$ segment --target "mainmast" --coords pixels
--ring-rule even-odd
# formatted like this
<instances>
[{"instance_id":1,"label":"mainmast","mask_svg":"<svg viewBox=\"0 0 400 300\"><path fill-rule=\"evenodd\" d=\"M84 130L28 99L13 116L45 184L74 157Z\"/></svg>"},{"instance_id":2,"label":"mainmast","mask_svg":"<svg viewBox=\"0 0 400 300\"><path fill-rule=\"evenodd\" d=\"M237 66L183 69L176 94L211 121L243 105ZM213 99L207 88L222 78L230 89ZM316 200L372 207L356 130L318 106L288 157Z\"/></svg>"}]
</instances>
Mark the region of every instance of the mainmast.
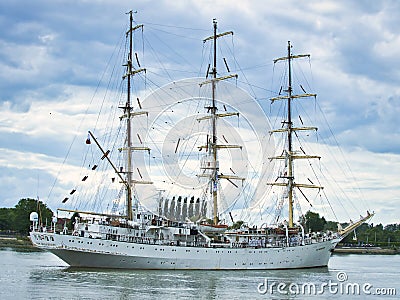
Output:
<instances>
[{"instance_id":1,"label":"mainmast","mask_svg":"<svg viewBox=\"0 0 400 300\"><path fill-rule=\"evenodd\" d=\"M200 149L207 148L212 159L211 163L211 167L207 166L201 168L206 169L211 169L210 182L212 194L213 206L213 221L214 225L218 225L218 184L221 177L229 180L234 179L244 180L245 179L235 176L225 175L219 174L218 153L218 149L223 148L242 148L241 146L235 145L217 145L217 118L236 115L237 117L240 113L225 113L219 114L217 113L218 109L216 105L216 82L238 76L237 74L228 75L223 77L217 77L217 38L230 34L233 35L232 31L217 34L217 23L216 19L213 19L213 35L203 40L204 43L209 40L213 40L213 64L211 73L213 78L200 84L200 86L211 83L212 87L212 97L211 106L207 107L208 111L210 112L210 116L199 118L198 121L202 120L211 119L211 140L208 148L208 140L206 146L199 147Z\"/></svg>"},{"instance_id":2,"label":"mainmast","mask_svg":"<svg viewBox=\"0 0 400 300\"><path fill-rule=\"evenodd\" d=\"M271 99L272 102L279 100L287 100L287 119L283 123L287 126L284 128L270 131L271 134L278 132L287 134L288 147L284 151L284 155L277 156L269 159L282 159L286 161L287 172L284 174L279 176L278 179L280 178L286 180L286 182L279 182L269 183L269 185L283 186L287 188L288 201L289 227L294 227L293 214L293 205L294 187L298 188L303 195L304 195L300 188L315 188L322 189L322 187L308 184L301 184L295 183L294 172L294 159L305 159L320 158L319 156L311 155L306 155L302 149L302 153L293 150L292 136L294 131L307 130L317 130L317 127L293 127L292 116L292 102L294 99L308 97L316 97L316 94L312 94L304 93L306 94L293 95L292 78L292 60L297 58L306 57L310 58L310 54L296 55L292 55L291 50L291 44L288 40L287 56L273 60L275 63L282 60L288 61L288 85L285 91L288 95L284 96L279 96Z\"/></svg>"},{"instance_id":3,"label":"mainmast","mask_svg":"<svg viewBox=\"0 0 400 300\"><path fill-rule=\"evenodd\" d=\"M132 172L133 168L132 163L132 152L135 150L145 150L150 151L150 149L146 147L132 147L131 128L131 119L133 116L145 114L147 115L147 112L141 111L136 112L132 112L133 108L131 105L131 90L132 76L138 73L147 71L143 68L134 69L133 64L133 32L138 29L143 27L143 25L138 25L133 28L133 14L132 9L129 13L130 17L130 22L129 29L126 34L129 39L129 50L126 64L127 70L126 74L123 77L123 79L127 78L127 98L125 106L120 107L124 112L122 118L126 118L126 148L122 148L126 151L127 158L126 165L127 170L119 173L126 173L126 194L127 212L127 216L128 220L133 220L133 210L132 197L133 185L136 183L145 183L149 184L150 182L139 181L133 180ZM137 211L137 203L135 203L135 208Z\"/></svg>"}]
</instances>

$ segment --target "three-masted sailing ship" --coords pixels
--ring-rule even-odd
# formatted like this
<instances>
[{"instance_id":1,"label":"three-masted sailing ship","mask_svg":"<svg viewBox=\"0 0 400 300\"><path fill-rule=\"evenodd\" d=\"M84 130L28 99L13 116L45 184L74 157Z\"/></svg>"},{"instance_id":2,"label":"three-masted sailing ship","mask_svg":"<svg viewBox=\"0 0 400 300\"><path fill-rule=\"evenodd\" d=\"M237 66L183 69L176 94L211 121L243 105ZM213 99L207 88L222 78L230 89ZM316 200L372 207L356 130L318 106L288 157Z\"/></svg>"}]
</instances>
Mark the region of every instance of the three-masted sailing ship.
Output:
<instances>
[{"instance_id":1,"label":"three-masted sailing ship","mask_svg":"<svg viewBox=\"0 0 400 300\"><path fill-rule=\"evenodd\" d=\"M271 99L271 101L286 101L287 112L282 128L272 131L271 134L286 134L287 146L281 154L270 158L270 160L285 160L285 169L271 185L283 187L286 193L289 220L275 226L242 226L238 228L229 227L220 220L218 203L220 180L225 179L232 182L245 180L241 176L221 174L219 163L219 151L242 147L238 145L221 144L217 138L217 120L239 114L226 111L219 113L216 97L216 87L220 82L238 76L234 74L221 77L217 77L217 39L232 32L217 33L217 21L213 21L213 35L203 41L213 43L213 64L209 73L211 78L201 82L199 86L211 85L211 100L207 108L207 114L198 120L210 122L211 130L204 145L199 148L207 152L201 161L199 177L208 180L207 191L211 198L212 209L206 205L201 199L174 197L168 205L160 200L158 212L154 213L141 207L134 194L135 187L140 184L153 184L133 179L133 167L132 151L150 151L147 147L134 147L131 136L133 118L147 113L141 110L134 110L131 97L131 82L136 74L144 72L145 68L133 68L132 39L134 32L140 25L134 26L131 11L129 28L127 35L129 46L125 67L126 67L127 97L125 105L120 106L124 114L120 119L126 123L126 134L123 140L126 145L119 150L125 152L126 164L124 169L115 166L109 155L109 150L105 150L92 132L89 132L88 144L92 139L114 171L125 191L126 199L125 215L80 211L71 231L66 226L62 231L56 228L57 217L50 229L46 228L40 221L36 212L31 213L32 228L30 237L34 245L51 252L73 267L146 269L283 269L327 266L332 250L340 240L372 216L370 213L340 231L320 233L305 232L303 225L294 221L293 212L293 199L294 189L312 188L321 190L321 186L299 183L295 180L294 165L296 160L320 158L316 156L302 154L294 149L292 137L295 132L316 129L312 127L295 127L292 118L293 99L315 96L311 94L293 95L292 84L292 61L303 55L292 55L289 42L287 55L274 61L286 60L288 67L288 81L285 94ZM178 219L174 212L178 211L177 206L180 212L185 211L185 218ZM212 212L212 217L205 223L207 210ZM197 216L196 220L187 217Z\"/></svg>"}]
</instances>

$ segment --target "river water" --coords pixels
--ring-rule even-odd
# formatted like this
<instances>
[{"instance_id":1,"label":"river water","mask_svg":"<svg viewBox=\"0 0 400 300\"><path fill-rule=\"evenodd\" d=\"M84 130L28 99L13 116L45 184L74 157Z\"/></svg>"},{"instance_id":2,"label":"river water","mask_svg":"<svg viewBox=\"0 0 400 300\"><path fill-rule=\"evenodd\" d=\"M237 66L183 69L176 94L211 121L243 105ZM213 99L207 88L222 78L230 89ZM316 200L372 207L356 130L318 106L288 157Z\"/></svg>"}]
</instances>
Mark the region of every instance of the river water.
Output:
<instances>
[{"instance_id":1,"label":"river water","mask_svg":"<svg viewBox=\"0 0 400 300\"><path fill-rule=\"evenodd\" d=\"M48 252L28 252L3 249L0 253L0 299L163 299L310 299L400 299L400 255L333 255L327 268L317 268L301 270L245 271L166 271L79 269L70 268L61 260Z\"/></svg>"}]
</instances>

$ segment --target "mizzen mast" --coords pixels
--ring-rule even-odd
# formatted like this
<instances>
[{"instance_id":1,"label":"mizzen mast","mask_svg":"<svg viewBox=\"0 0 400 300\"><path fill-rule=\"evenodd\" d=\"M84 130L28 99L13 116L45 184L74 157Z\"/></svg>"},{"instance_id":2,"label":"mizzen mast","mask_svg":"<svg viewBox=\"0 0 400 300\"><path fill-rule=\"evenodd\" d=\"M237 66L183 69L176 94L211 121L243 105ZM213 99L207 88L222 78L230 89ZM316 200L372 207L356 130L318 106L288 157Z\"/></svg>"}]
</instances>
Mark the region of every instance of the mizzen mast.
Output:
<instances>
[{"instance_id":1,"label":"mizzen mast","mask_svg":"<svg viewBox=\"0 0 400 300\"><path fill-rule=\"evenodd\" d=\"M317 130L317 127L294 127L292 119L292 101L299 98L316 97L316 94L311 94L307 93L296 95L293 94L292 79L292 60L297 58L310 57L310 54L293 55L291 52L291 44L288 40L288 55L274 60L274 63L281 61L288 61L288 85L285 91L287 95L275 97L270 99L273 102L279 100L287 100L287 119L283 122L284 128L270 131L271 134L279 132L287 134L287 149L284 150L283 155L272 157L269 159L280 159L285 160L286 171L277 178L283 179L287 182L280 182L268 183L269 185L282 186L287 188L288 200L289 227L294 227L293 216L293 201L294 187L298 188L303 195L304 195L300 188L315 188L322 189L323 187L312 184L299 184L295 182L294 171L294 159L310 159L315 158L320 159L320 157L315 155L306 155L303 150L301 154L293 149L293 134L295 131L308 130Z\"/></svg>"}]
</instances>

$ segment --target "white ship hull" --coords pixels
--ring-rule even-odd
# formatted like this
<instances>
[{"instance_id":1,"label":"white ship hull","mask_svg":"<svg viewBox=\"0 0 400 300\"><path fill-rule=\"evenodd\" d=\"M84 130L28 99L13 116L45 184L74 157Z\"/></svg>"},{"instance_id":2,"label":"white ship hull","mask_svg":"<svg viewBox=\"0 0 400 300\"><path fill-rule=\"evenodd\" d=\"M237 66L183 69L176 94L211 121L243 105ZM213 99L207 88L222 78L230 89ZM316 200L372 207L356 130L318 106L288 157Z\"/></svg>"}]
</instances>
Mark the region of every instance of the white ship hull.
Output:
<instances>
[{"instance_id":1,"label":"white ship hull","mask_svg":"<svg viewBox=\"0 0 400 300\"><path fill-rule=\"evenodd\" d=\"M335 239L302 246L275 248L276 247L258 248L251 247L243 248L217 248L174 246L147 244L131 243L56 234L31 232L31 240L36 246L51 252L73 267L132 269L148 269L211 270L280 269L306 268L327 266L332 250L340 240Z\"/></svg>"}]
</instances>

